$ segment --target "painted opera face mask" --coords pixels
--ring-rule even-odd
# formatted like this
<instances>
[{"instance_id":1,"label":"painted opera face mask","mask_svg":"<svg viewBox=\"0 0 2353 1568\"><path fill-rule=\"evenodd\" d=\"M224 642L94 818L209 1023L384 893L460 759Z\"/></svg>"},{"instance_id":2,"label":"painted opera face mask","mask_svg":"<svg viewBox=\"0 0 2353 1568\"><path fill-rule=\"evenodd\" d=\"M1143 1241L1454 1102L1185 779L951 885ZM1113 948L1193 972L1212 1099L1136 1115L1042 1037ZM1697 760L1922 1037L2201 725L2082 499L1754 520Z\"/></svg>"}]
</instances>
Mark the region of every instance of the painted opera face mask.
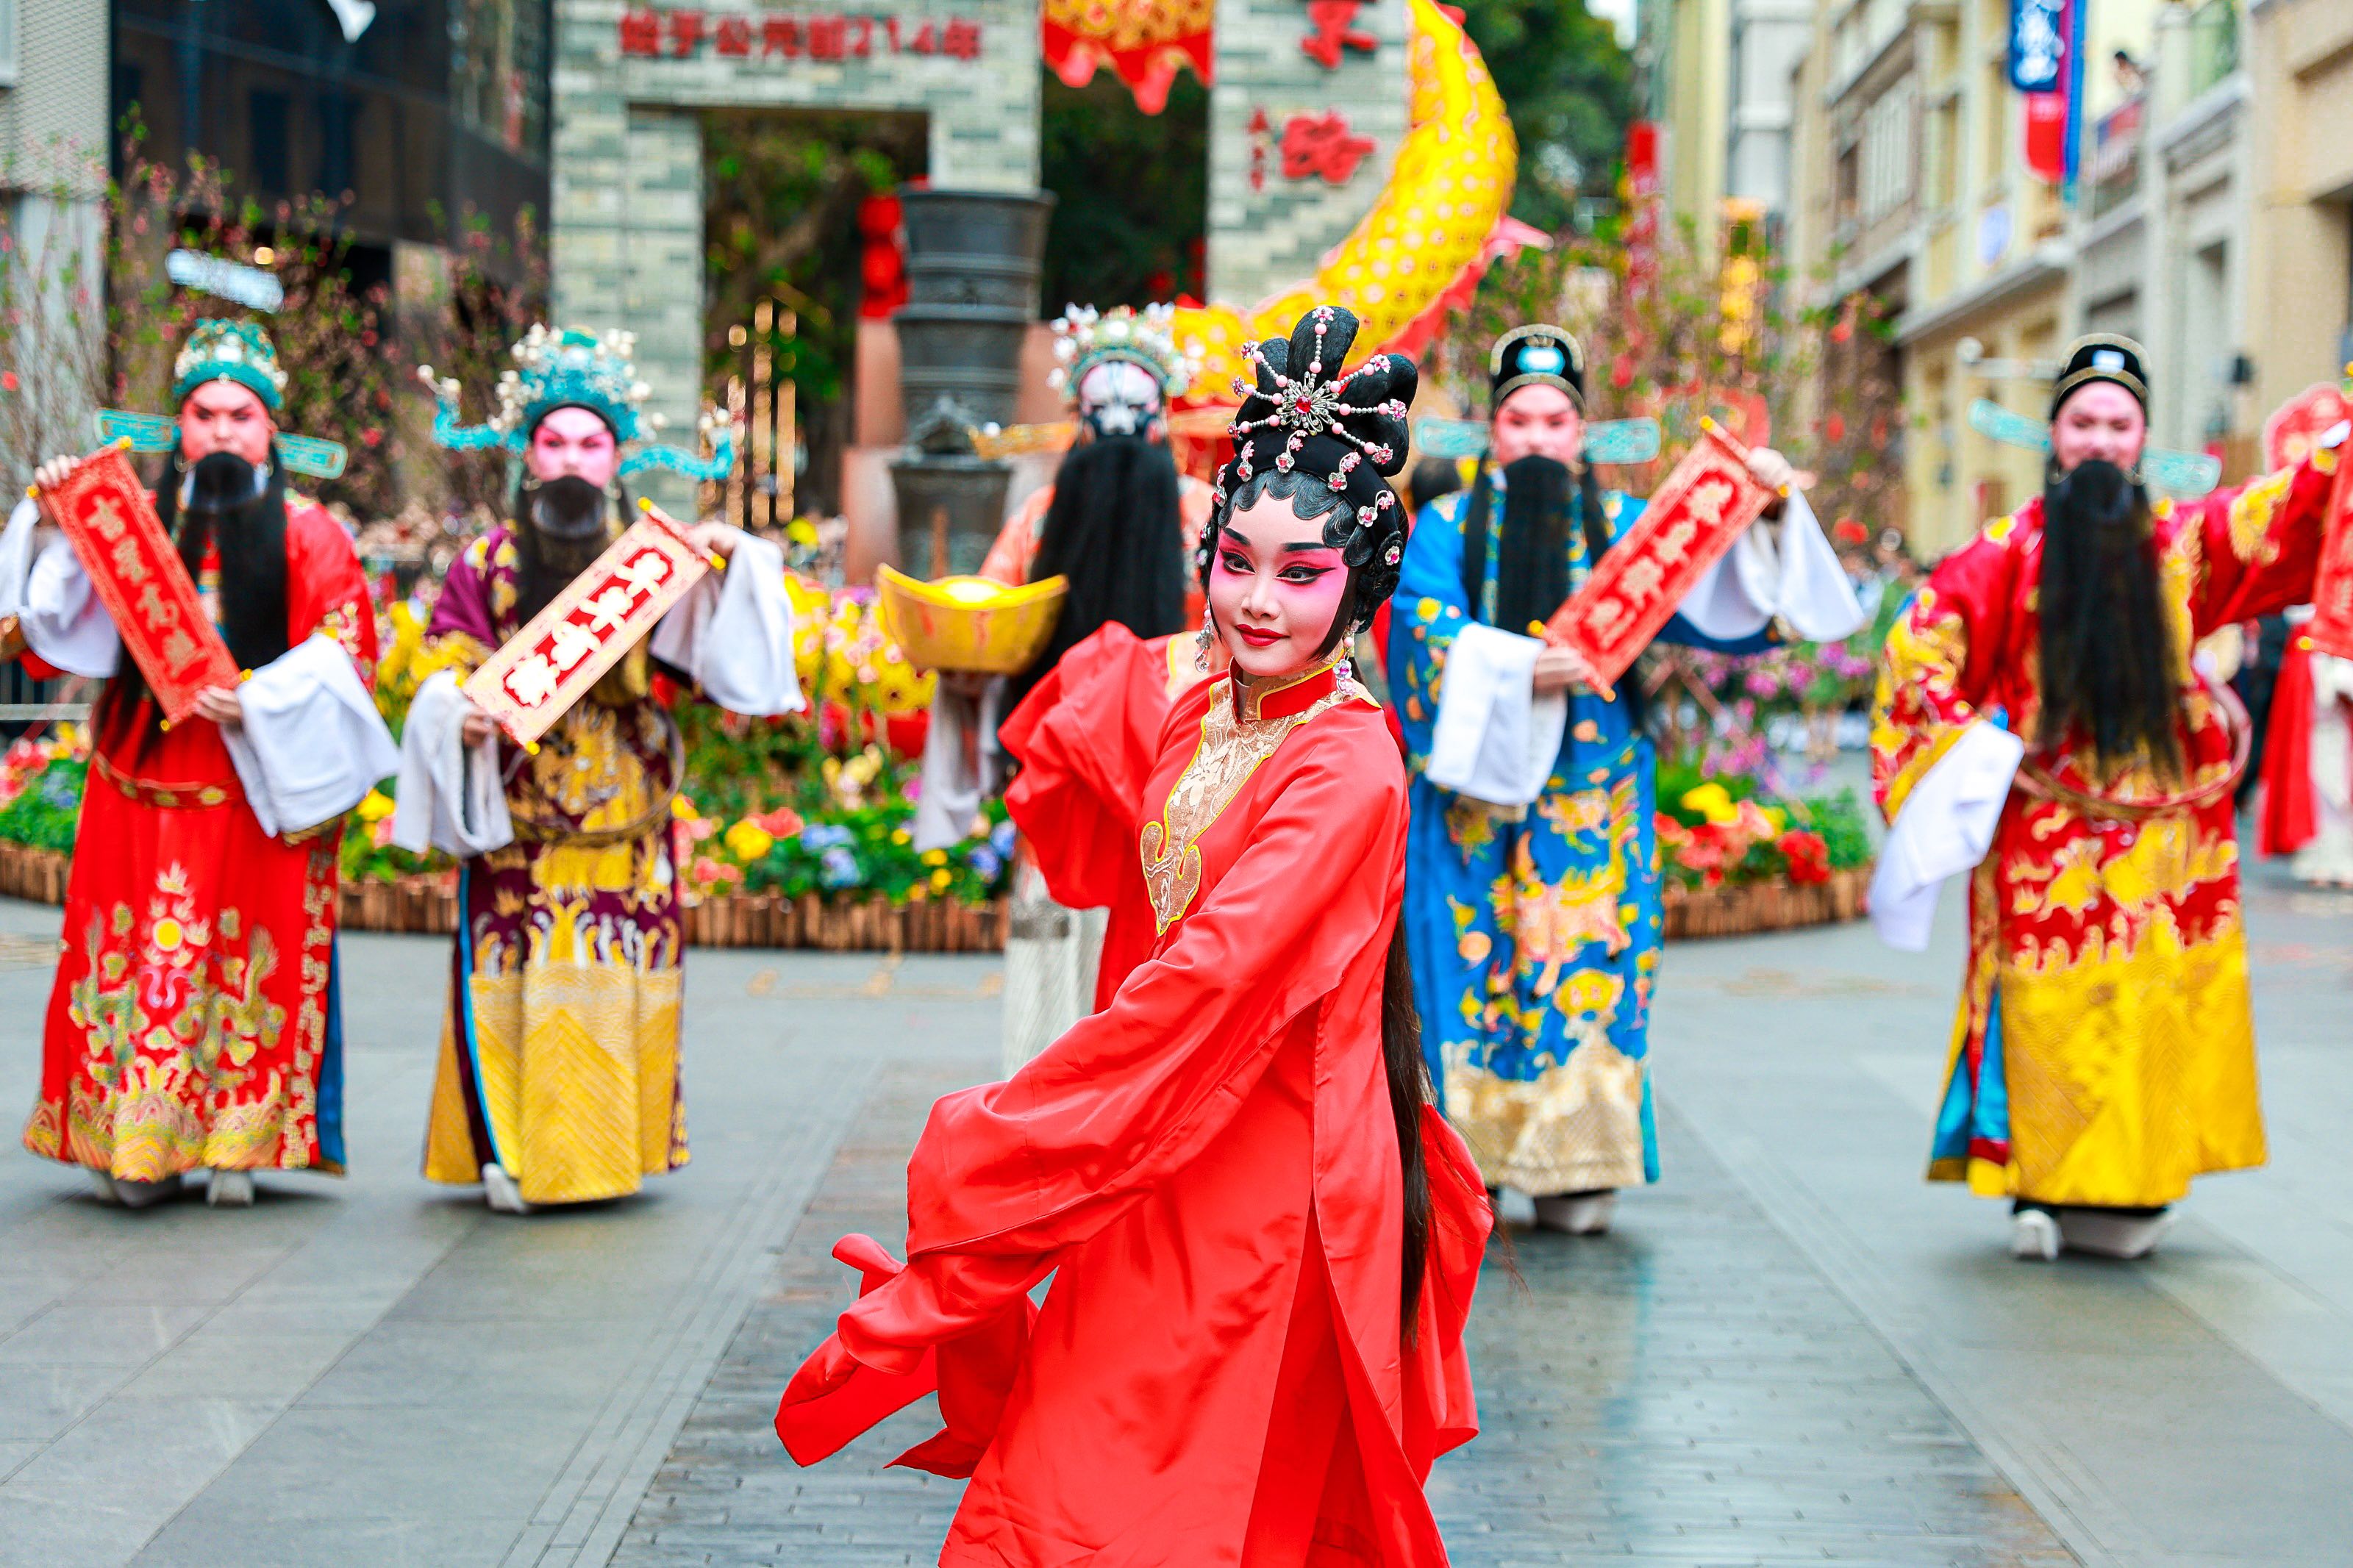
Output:
<instances>
[{"instance_id":1,"label":"painted opera face mask","mask_svg":"<svg viewBox=\"0 0 2353 1568\"><path fill-rule=\"evenodd\" d=\"M257 467L269 463L276 427L269 411L259 395L240 383L224 378L195 387L183 402L177 422L181 461L188 467L215 453L227 452Z\"/></svg>"},{"instance_id":2,"label":"painted opera face mask","mask_svg":"<svg viewBox=\"0 0 2353 1568\"><path fill-rule=\"evenodd\" d=\"M1346 595L1349 574L1339 550L1323 542L1324 519L1299 519L1289 499L1266 495L1247 510L1235 513L1219 533L1208 586L1209 611L1238 672L1255 679L1295 675L1326 657L1325 646Z\"/></svg>"},{"instance_id":3,"label":"painted opera face mask","mask_svg":"<svg viewBox=\"0 0 2353 1568\"><path fill-rule=\"evenodd\" d=\"M2066 473L2087 460L2104 460L2129 472L2137 468L2147 438L2146 412L2130 392L2111 381L2088 382L2066 396L2052 426L2052 453L2060 470Z\"/></svg>"},{"instance_id":4,"label":"painted opera face mask","mask_svg":"<svg viewBox=\"0 0 2353 1568\"><path fill-rule=\"evenodd\" d=\"M1490 451L1494 465L1504 468L1525 456L1542 456L1573 468L1582 454L1583 421L1575 400L1565 390L1547 384L1534 383L1513 391L1494 412L1491 428Z\"/></svg>"},{"instance_id":5,"label":"painted opera face mask","mask_svg":"<svg viewBox=\"0 0 2353 1568\"><path fill-rule=\"evenodd\" d=\"M525 459L531 477L541 483L565 477L577 477L602 490L610 487L618 472L619 455L613 431L601 416L586 408L567 405L552 410L543 416L533 431Z\"/></svg>"}]
</instances>

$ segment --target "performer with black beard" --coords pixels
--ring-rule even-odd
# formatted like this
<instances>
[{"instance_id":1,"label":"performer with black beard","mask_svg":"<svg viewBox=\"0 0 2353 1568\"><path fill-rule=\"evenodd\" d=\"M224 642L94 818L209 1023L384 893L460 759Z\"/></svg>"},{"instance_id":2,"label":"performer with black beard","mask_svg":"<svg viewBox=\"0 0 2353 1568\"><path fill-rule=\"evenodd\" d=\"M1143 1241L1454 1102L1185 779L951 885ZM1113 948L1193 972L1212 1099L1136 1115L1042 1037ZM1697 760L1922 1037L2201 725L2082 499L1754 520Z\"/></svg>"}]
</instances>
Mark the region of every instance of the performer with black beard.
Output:
<instances>
[{"instance_id":1,"label":"performer with black beard","mask_svg":"<svg viewBox=\"0 0 2353 1568\"><path fill-rule=\"evenodd\" d=\"M1471 489L1425 506L1411 535L1391 614L1387 663L1412 779L1404 919L1430 1074L1490 1186L1528 1193L1540 1226L1583 1234L1608 1229L1617 1189L1658 1179L1647 1053L1647 1020L1662 938L1653 808L1655 759L1632 685L1603 692L1574 651L1546 646L1535 635L1641 514L1643 502L1601 489L1584 457L1584 363L1576 342L1557 327L1532 324L1505 335L1491 354L1492 421L1486 463ZM1791 491L1785 520L1754 528L1686 599L1662 638L1740 653L1771 647L1777 621L1816 641L1846 637L1864 617L1802 495ZM1788 486L1795 475L1778 453L1758 447L1749 466L1767 486Z\"/></svg>"},{"instance_id":2,"label":"performer with black beard","mask_svg":"<svg viewBox=\"0 0 2353 1568\"><path fill-rule=\"evenodd\" d=\"M14 616L37 672L105 679L92 717L93 745L66 902L63 951L44 1027L42 1087L24 1140L34 1152L88 1168L101 1198L140 1207L178 1189L183 1173L206 1168L213 1205L250 1205L257 1169L342 1171L341 1022L335 936L341 818L397 760L368 694L377 658L375 626L359 563L343 531L317 503L290 492L275 419L285 379L267 336L248 322L201 321L175 362L176 434L157 507L214 625L248 679L203 692L190 721L169 725L64 539L37 540L37 509L25 502L0 544L0 614ZM53 483L67 458L40 472Z\"/></svg>"},{"instance_id":3,"label":"performer with black beard","mask_svg":"<svg viewBox=\"0 0 2353 1568\"><path fill-rule=\"evenodd\" d=\"M2194 668L2191 647L2211 630L2310 600L2341 426L2300 466L2180 507L2151 497L2140 471L2147 435L2147 371L2138 344L2105 333L2072 344L2053 390L2045 490L1941 563L1890 635L1873 734L1877 795L1893 827L1873 889L1873 919L1897 945L1923 947L1940 878L1970 866L1968 961L1929 1175L2013 1202L2013 1255L2048 1260L2065 1247L2129 1258L2151 1249L2194 1175L2263 1163L2232 795L2246 760L2247 721L2226 689Z\"/></svg>"},{"instance_id":4,"label":"performer with black beard","mask_svg":"<svg viewBox=\"0 0 2353 1568\"><path fill-rule=\"evenodd\" d=\"M1060 364L1053 380L1073 398L1073 440L1052 485L1034 493L1003 527L980 571L1011 585L1062 575L1070 584L1050 638L1027 669L998 683L944 677L934 704L916 832L918 847L942 847L965 836L982 795L997 782L997 723L1050 681L1053 685L1009 731L1047 746L1053 709L1098 735L1140 736L1134 753L1146 761L1166 707L1200 677L1190 641L1177 635L1198 620L1202 605L1188 565L1214 501L1209 487L1178 470L1168 444L1167 402L1184 392L1198 366L1170 334L1173 307L1071 309L1054 324ZM1118 975L1103 973L1102 956L1109 916L1093 891L1053 885L1067 868L1039 866L1024 844L1016 859L1003 1046L1009 1073L1115 991Z\"/></svg>"},{"instance_id":5,"label":"performer with black beard","mask_svg":"<svg viewBox=\"0 0 2353 1568\"><path fill-rule=\"evenodd\" d=\"M408 847L438 847L459 858L461 918L423 1163L428 1180L482 1187L489 1205L504 1212L621 1196L688 1160L680 1058L682 943L671 825L682 760L679 730L649 679L658 661L692 689L736 713L774 715L800 710L780 547L719 522L688 530L697 547L728 564L702 579L528 752L506 745L459 684L602 555L634 515L624 477L656 464L709 481L733 468L733 445L713 421L714 457L638 443L649 430L627 337L535 327L518 348L497 415L485 426L459 426L452 384L433 384L443 401L435 436L445 447L503 448L519 461L513 521L470 544L450 569L424 637L427 668L406 725L393 840Z\"/></svg>"}]
</instances>

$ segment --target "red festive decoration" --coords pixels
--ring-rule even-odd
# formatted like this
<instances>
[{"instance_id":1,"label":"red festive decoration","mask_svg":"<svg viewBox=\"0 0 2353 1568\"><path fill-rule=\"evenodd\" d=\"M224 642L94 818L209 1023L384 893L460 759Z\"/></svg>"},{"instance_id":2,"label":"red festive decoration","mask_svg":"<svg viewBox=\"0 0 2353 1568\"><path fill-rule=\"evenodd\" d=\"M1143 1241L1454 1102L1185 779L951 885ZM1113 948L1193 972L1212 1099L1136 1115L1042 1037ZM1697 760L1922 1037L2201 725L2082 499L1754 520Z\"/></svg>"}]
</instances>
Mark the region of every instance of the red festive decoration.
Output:
<instances>
[{"instance_id":1,"label":"red festive decoration","mask_svg":"<svg viewBox=\"0 0 2353 1568\"><path fill-rule=\"evenodd\" d=\"M861 202L857 220L862 239L861 277L863 289L858 313L864 319L886 319L907 301L909 292L901 232L902 216L900 200L894 195L873 195Z\"/></svg>"},{"instance_id":2,"label":"red festive decoration","mask_svg":"<svg viewBox=\"0 0 2353 1568\"><path fill-rule=\"evenodd\" d=\"M1307 16L1315 31L1301 41L1301 51L1330 71L1338 69L1344 47L1369 54L1377 49L1377 38L1356 26L1357 14L1367 0L1307 0Z\"/></svg>"},{"instance_id":3,"label":"red festive decoration","mask_svg":"<svg viewBox=\"0 0 2353 1568\"><path fill-rule=\"evenodd\" d=\"M1577 649L1605 682L1615 682L1663 626L1698 577L1776 498L1748 471L1746 448L1711 421L1651 500L1628 536L1606 553L1583 585L1546 625L1546 640Z\"/></svg>"},{"instance_id":4,"label":"red festive decoration","mask_svg":"<svg viewBox=\"0 0 2353 1568\"><path fill-rule=\"evenodd\" d=\"M1284 123L1281 144L1283 178L1297 181L1319 176L1333 185L1344 184L1352 178L1364 159L1376 150L1373 139L1351 134L1346 119L1335 110L1321 116L1295 115Z\"/></svg>"},{"instance_id":5,"label":"red festive decoration","mask_svg":"<svg viewBox=\"0 0 2353 1568\"><path fill-rule=\"evenodd\" d=\"M1188 66L1206 85L1213 81L1213 0L1046 0L1040 20L1044 61L1067 86L1085 87L1100 65L1108 64L1146 115L1162 112L1177 71Z\"/></svg>"},{"instance_id":6,"label":"red festive decoration","mask_svg":"<svg viewBox=\"0 0 2353 1568\"><path fill-rule=\"evenodd\" d=\"M186 567L162 526L152 501L121 448L111 446L72 468L58 483L42 488L37 497L42 511L65 532L124 645L162 706L166 721L178 724L193 712L197 695L205 689L237 685L239 668L209 621Z\"/></svg>"}]
</instances>

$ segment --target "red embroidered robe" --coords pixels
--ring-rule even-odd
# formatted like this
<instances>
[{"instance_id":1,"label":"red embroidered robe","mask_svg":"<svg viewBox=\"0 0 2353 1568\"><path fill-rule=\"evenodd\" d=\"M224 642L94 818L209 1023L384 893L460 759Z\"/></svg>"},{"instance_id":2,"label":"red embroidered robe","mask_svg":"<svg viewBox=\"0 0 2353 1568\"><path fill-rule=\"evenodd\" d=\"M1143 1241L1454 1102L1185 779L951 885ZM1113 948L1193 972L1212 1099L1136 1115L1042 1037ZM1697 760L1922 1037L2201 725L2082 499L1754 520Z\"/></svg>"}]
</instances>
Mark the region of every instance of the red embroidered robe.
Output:
<instances>
[{"instance_id":1,"label":"red embroidered robe","mask_svg":"<svg viewBox=\"0 0 2353 1568\"><path fill-rule=\"evenodd\" d=\"M1092 1005L1097 1011L1108 1005L1128 973L1151 954L1157 932L1136 857L1122 851L1141 828L1142 807L1169 710L1187 690L1208 679L1198 669L1194 639L1189 635L1143 639L1114 621L1071 647L999 726L999 743L1023 765L1006 793L1007 806L1056 902L1071 908L1109 910ZM1069 852L1077 845L1103 845L1098 852ZM1062 853L1039 854L1043 844L1061 846Z\"/></svg>"},{"instance_id":2,"label":"red embroidered robe","mask_svg":"<svg viewBox=\"0 0 2353 1568\"><path fill-rule=\"evenodd\" d=\"M146 1182L196 1169L343 1169L333 973L340 821L293 842L266 836L248 805L218 726L199 718L165 729L156 702L109 687L95 708L93 749L66 899L62 952L44 1024L40 1091L23 1137L32 1152ZM349 540L322 506L289 496L286 535L289 646L323 630L338 638L371 686L376 661L375 628L362 572Z\"/></svg>"},{"instance_id":3,"label":"red embroidered robe","mask_svg":"<svg viewBox=\"0 0 2353 1568\"><path fill-rule=\"evenodd\" d=\"M2081 756L2032 750L1969 888L1969 953L1930 1174L1981 1192L2063 1205L2158 1206L2183 1196L2193 1175L2263 1163L2233 805L2227 787L2232 744L2221 712L2192 675L2192 645L2215 628L2310 598L2336 452L2321 450L2303 466L2183 506L2159 502L2152 523L2181 707L2188 786L2166 784L2138 763L2091 777ZM2038 602L2043 538L2040 497L1944 560L1895 624L1886 646L1872 738L1877 796L1893 823L1919 781L1971 723L1999 710L2013 732L2032 739L2041 716ZM2167 798L2200 790L2203 803L2168 808Z\"/></svg>"},{"instance_id":4,"label":"red embroidered robe","mask_svg":"<svg viewBox=\"0 0 2353 1568\"><path fill-rule=\"evenodd\" d=\"M1009 1079L943 1099L910 1163L909 1262L902 1268L864 1237L837 1252L865 1275L865 1292L786 1391L776 1426L797 1459L813 1463L882 1415L937 1386L944 1430L898 1462L971 1479L941 1562L965 1568L1279 1568L1340 1563L1436 1568L1446 1557L1421 1488L1434 1458L1476 1432L1461 1332L1492 1215L1466 1150L1433 1110L1420 1123L1434 1193L1431 1249L1411 1343L1399 1327L1400 1174L1378 1031L1384 969L1402 879L1405 781L1378 710L1325 668L1257 690L1222 679L1193 689L1172 710L1145 799L1155 804L1138 837L1122 812L1065 813L1039 824L1048 858L1139 857L1155 934L1152 951L1111 1000ZM1034 1313L1025 1294L1050 1272L1054 1283Z\"/></svg>"}]
</instances>

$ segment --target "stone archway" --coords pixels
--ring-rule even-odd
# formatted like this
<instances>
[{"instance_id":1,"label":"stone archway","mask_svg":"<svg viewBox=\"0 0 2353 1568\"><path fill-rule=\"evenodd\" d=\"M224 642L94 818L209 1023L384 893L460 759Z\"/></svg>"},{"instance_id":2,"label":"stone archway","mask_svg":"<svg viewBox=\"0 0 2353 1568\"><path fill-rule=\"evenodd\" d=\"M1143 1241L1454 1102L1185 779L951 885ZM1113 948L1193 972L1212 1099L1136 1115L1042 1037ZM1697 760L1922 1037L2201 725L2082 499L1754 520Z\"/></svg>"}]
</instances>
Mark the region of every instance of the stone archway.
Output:
<instances>
[{"instance_id":1,"label":"stone archway","mask_svg":"<svg viewBox=\"0 0 2353 1568\"><path fill-rule=\"evenodd\" d=\"M929 176L935 187L993 191L1034 190L1039 174L1041 49L1039 0L871 0L903 9L776 9L744 0L555 0L551 251L554 314L564 322L638 333L637 363L672 430L691 429L701 391L705 199L700 113L714 108L797 108L920 113L927 117ZM1220 0L1216 16L1207 247L1208 295L1245 310L1274 290L1302 282L1374 207L1392 176L1414 112L1408 0L1363 0L1319 9L1294 0ZM1293 167L1285 155L1298 126L1361 145L1353 154ZM668 504L688 498L658 483L654 493Z\"/></svg>"},{"instance_id":2,"label":"stone archway","mask_svg":"<svg viewBox=\"0 0 2353 1568\"><path fill-rule=\"evenodd\" d=\"M1034 189L1039 167L1039 19L1036 0L909 0L893 9L772 9L750 5L638 5L614 0L555 0L551 252L552 312L564 322L637 332L637 364L672 431L691 430L702 390L704 195L700 111L713 108L810 108L921 113L927 118L930 174L936 184L988 190ZM651 487L664 504L686 502L685 485Z\"/></svg>"}]
</instances>

